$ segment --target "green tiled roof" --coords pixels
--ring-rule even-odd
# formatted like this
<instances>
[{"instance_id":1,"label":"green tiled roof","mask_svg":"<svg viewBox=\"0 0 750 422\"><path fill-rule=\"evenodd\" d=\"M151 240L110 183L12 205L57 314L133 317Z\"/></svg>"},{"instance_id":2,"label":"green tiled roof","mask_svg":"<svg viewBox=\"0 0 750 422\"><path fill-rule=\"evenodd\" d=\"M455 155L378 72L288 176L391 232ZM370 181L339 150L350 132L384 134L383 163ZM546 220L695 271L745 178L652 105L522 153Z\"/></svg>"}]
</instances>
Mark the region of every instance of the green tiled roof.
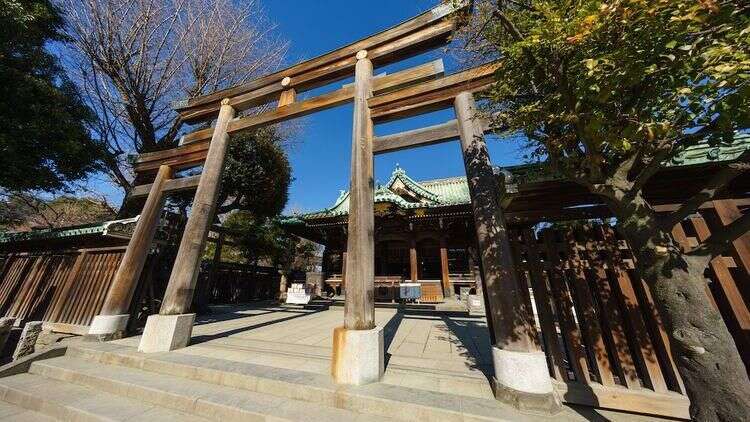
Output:
<instances>
[{"instance_id":1,"label":"green tiled roof","mask_svg":"<svg viewBox=\"0 0 750 422\"><path fill-rule=\"evenodd\" d=\"M454 205L469 204L470 198L466 177L457 177L420 181L416 181L409 177L404 170L397 165L387 183L376 188L374 203L391 203L403 209L434 208ZM743 152L750 148L750 134L738 134L731 144L712 145L705 143L691 147L668 163L668 167L684 166L735 160ZM513 174L516 184L563 179L561 176L550 173L546 166L538 164L526 164L503 168ZM349 191L341 191L338 198L330 208L309 213L288 217L285 221L292 224L308 220L334 217L348 215L349 207ZM403 193L407 194L412 200L405 199Z\"/></svg>"},{"instance_id":2,"label":"green tiled roof","mask_svg":"<svg viewBox=\"0 0 750 422\"><path fill-rule=\"evenodd\" d=\"M59 239L78 236L89 235L100 235L107 236L109 228L119 224L126 224L136 222L138 217L135 218L83 225L51 229L34 230L26 232L0 232L0 243L18 242L23 241L51 239Z\"/></svg>"},{"instance_id":3,"label":"green tiled roof","mask_svg":"<svg viewBox=\"0 0 750 422\"><path fill-rule=\"evenodd\" d=\"M469 199L468 185L465 178L459 177L418 182L409 177L404 170L397 166L393 172L389 181L384 185L380 185L375 189L374 203L391 203L403 209L430 208L468 203ZM341 191L340 196L330 208L316 212L305 214L298 217L302 219L312 219L347 215L349 210L349 191Z\"/></svg>"}]
</instances>

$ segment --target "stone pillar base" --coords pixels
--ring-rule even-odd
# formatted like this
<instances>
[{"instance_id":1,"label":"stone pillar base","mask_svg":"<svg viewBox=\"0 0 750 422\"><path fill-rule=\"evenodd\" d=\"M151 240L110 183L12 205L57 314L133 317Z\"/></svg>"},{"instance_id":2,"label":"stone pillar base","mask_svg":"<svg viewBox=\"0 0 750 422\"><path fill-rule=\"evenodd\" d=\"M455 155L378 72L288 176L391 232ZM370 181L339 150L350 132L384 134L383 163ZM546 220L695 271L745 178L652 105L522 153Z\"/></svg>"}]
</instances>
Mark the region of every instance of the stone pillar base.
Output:
<instances>
[{"instance_id":1,"label":"stone pillar base","mask_svg":"<svg viewBox=\"0 0 750 422\"><path fill-rule=\"evenodd\" d=\"M164 352L186 347L189 343L196 314L164 315L155 314L148 317L138 349L141 352L147 353Z\"/></svg>"},{"instance_id":2,"label":"stone pillar base","mask_svg":"<svg viewBox=\"0 0 750 422\"><path fill-rule=\"evenodd\" d=\"M37 340L43 328L43 322L39 321L33 321L25 324L18 342L12 357L13 362L27 355L34 353Z\"/></svg>"},{"instance_id":3,"label":"stone pillar base","mask_svg":"<svg viewBox=\"0 0 750 422\"><path fill-rule=\"evenodd\" d=\"M562 410L562 405L554 390L547 366L545 352L520 352L504 350L493 346L492 351L494 368L493 389L496 398L500 401L513 406L520 410L542 412L548 414L555 414Z\"/></svg>"},{"instance_id":4,"label":"stone pillar base","mask_svg":"<svg viewBox=\"0 0 750 422\"><path fill-rule=\"evenodd\" d=\"M122 338L126 330L129 314L125 314L121 315L99 315L95 316L89 328L88 337L102 341L107 341Z\"/></svg>"},{"instance_id":5,"label":"stone pillar base","mask_svg":"<svg viewBox=\"0 0 750 422\"><path fill-rule=\"evenodd\" d=\"M334 382L341 384L362 385L380 381L384 372L384 341L383 328L379 327L369 330L348 330L343 327L334 328L333 345L333 352L331 372Z\"/></svg>"},{"instance_id":6,"label":"stone pillar base","mask_svg":"<svg viewBox=\"0 0 750 422\"><path fill-rule=\"evenodd\" d=\"M14 325L16 318L14 317L2 317L0 320L0 354L4 349L6 344Z\"/></svg>"}]
</instances>

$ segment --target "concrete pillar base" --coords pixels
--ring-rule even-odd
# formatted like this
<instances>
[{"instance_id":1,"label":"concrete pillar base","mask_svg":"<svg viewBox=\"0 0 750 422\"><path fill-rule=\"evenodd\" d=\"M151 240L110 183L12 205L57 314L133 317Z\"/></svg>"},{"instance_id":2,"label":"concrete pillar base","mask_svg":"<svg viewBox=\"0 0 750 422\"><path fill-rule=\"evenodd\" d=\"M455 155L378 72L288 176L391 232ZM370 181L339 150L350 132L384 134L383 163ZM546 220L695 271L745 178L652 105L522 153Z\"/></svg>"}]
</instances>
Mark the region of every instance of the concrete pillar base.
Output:
<instances>
[{"instance_id":1,"label":"concrete pillar base","mask_svg":"<svg viewBox=\"0 0 750 422\"><path fill-rule=\"evenodd\" d=\"M189 343L196 314L162 315L157 314L148 317L138 349L141 352L147 353L164 352L186 347Z\"/></svg>"},{"instance_id":2,"label":"concrete pillar base","mask_svg":"<svg viewBox=\"0 0 750 422\"><path fill-rule=\"evenodd\" d=\"M334 328L332 365L331 372L334 382L341 384L362 385L380 381L384 372L384 341L383 328L379 327L369 330L348 330L343 327Z\"/></svg>"},{"instance_id":3,"label":"concrete pillar base","mask_svg":"<svg viewBox=\"0 0 750 422\"><path fill-rule=\"evenodd\" d=\"M115 339L122 338L125 332L130 315L128 314L121 315L98 315L94 317L90 326L88 334L89 338L94 338L100 341L107 341Z\"/></svg>"},{"instance_id":4,"label":"concrete pillar base","mask_svg":"<svg viewBox=\"0 0 750 422\"><path fill-rule=\"evenodd\" d=\"M505 350L492 346L492 352L495 376L493 378L493 389L495 396L498 400L522 410L540 412L548 414L554 414L562 410L562 405L554 390L547 366L545 352L520 352Z\"/></svg>"}]
</instances>

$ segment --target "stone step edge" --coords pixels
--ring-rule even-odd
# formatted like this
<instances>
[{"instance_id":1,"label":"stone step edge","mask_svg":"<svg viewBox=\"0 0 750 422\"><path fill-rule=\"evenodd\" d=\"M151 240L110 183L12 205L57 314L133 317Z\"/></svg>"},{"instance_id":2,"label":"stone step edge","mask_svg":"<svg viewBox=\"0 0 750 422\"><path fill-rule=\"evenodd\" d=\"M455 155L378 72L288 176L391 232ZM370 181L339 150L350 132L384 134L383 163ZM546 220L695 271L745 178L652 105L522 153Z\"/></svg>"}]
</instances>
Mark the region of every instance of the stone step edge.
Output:
<instances>
[{"instance_id":1,"label":"stone step edge","mask_svg":"<svg viewBox=\"0 0 750 422\"><path fill-rule=\"evenodd\" d=\"M37 422L55 422L60 420L37 411L33 411L7 402L2 401L0 404L0 412L2 412L2 416L0 420L10 420L10 417L16 418L21 417L28 421L31 420ZM11 412L7 411L12 408Z\"/></svg>"},{"instance_id":2,"label":"stone step edge","mask_svg":"<svg viewBox=\"0 0 750 422\"><path fill-rule=\"evenodd\" d=\"M330 362L330 357L316 354L301 352L287 352L283 350L274 349L273 346L263 347L251 344L242 344L246 341L242 339L232 339L232 342L210 343L199 343L191 346L202 348L239 349L241 350L261 352L271 352L283 356L317 360ZM418 372L431 375L440 376L460 377L469 380L474 380L485 383L487 382L487 378L483 375L474 375L448 370L439 370L415 366L392 363L388 363L389 370L396 370L404 372ZM283 343L267 342L275 346L283 346ZM419 357L414 359L425 359Z\"/></svg>"},{"instance_id":3,"label":"stone step edge","mask_svg":"<svg viewBox=\"0 0 750 422\"><path fill-rule=\"evenodd\" d=\"M255 421L294 422L295 420L238 407L214 401L209 397L193 397L179 393L154 388L150 386L131 383L112 377L95 375L59 365L57 360L66 358L59 358L35 362L30 369L30 373L61 382L65 382L123 397L130 400L139 400L155 406L169 409L212 420L237 421Z\"/></svg>"},{"instance_id":4,"label":"stone step edge","mask_svg":"<svg viewBox=\"0 0 750 422\"><path fill-rule=\"evenodd\" d=\"M461 418L466 412L458 411L452 408L437 407L408 400L416 395L421 394L451 398L456 401L468 401L487 404L485 407L500 406L498 402L474 397L449 394L385 384L390 389L399 391L396 398L372 395L372 385L359 387L335 385L326 375L298 371L193 355L182 355L186 358L214 362L224 361L234 366L258 367L288 374L282 379L264 376L263 371L256 373L243 373L211 368L207 366L197 367L193 365L157 358L170 356L162 353L152 357L132 351L106 351L78 346L69 347L67 356L91 360L106 365L122 366L149 372L183 378L212 384L282 397L360 413L408 421L420 422L437 416L438 420ZM495 415L470 413L472 420L483 421L506 421ZM499 409L498 411L514 411L511 409ZM433 416L426 419L427 414Z\"/></svg>"},{"instance_id":5,"label":"stone step edge","mask_svg":"<svg viewBox=\"0 0 750 422\"><path fill-rule=\"evenodd\" d=\"M28 391L6 385L2 383L2 379L0 379L0 397L4 402L12 404L24 409L45 415L57 420L73 420L77 422L118 422L117 420L93 413L83 409L78 408L72 405L67 405L55 400L43 398L39 391Z\"/></svg>"}]
</instances>

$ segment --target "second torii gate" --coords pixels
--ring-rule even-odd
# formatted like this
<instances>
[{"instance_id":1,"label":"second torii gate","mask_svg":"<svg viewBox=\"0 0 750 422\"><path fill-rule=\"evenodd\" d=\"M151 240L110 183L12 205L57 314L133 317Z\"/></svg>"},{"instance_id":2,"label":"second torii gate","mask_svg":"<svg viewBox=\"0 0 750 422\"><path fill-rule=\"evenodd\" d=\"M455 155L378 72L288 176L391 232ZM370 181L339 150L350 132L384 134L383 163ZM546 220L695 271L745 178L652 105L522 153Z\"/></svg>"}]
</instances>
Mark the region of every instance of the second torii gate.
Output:
<instances>
[{"instance_id":1,"label":"second torii gate","mask_svg":"<svg viewBox=\"0 0 750 422\"><path fill-rule=\"evenodd\" d=\"M484 124L478 117L473 93L487 89L499 64L493 63L446 76L440 60L385 76L373 76L373 67L400 61L447 43L456 26L454 15L470 7L466 2L456 5L444 4L397 26L324 55L235 87L186 101L176 107L184 122L216 121L212 127L184 135L179 148L140 155L134 168L139 175L153 174L153 183L135 187L132 196L148 195L145 206L102 309L91 325L90 334L107 339L123 331L128 319L127 312L157 226L165 195L176 190L196 189L194 201L159 314L149 316L138 350L145 352L169 351L188 345L195 316L189 313L206 239L214 214L230 135L313 113L349 102L354 102L350 199L347 254L347 284L343 325L335 330L331 373L336 382L355 385L379 381L384 371L383 329L374 323L374 275L373 154L460 139L470 191L481 258L487 319L492 339L496 397L519 407L556 411L561 403L554 393L547 365L517 281L501 204L501 190L490 162L484 139ZM374 137L374 124L453 107L457 118L437 126L381 137ZM353 70L355 81L332 92L296 102L296 94L349 77ZM236 118L238 112L277 100L278 108L260 114ZM175 170L202 165L201 176L173 179Z\"/></svg>"}]
</instances>

